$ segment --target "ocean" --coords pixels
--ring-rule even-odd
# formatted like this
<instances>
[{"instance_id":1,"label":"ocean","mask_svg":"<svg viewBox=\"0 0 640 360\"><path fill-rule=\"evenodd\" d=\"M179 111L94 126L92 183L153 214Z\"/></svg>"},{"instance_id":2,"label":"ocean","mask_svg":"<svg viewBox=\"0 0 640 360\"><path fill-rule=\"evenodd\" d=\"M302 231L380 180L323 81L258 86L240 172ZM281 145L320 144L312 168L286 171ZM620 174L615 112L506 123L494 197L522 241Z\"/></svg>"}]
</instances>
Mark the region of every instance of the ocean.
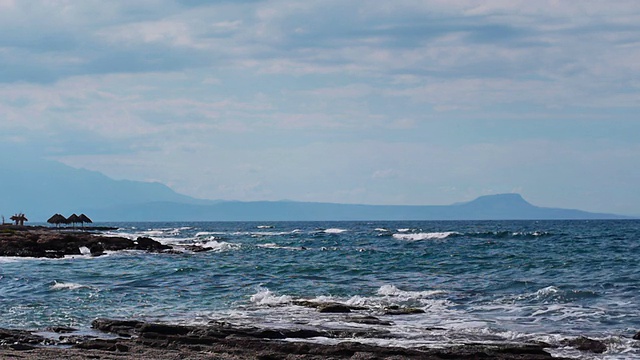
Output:
<instances>
[{"instance_id":1,"label":"ocean","mask_svg":"<svg viewBox=\"0 0 640 360\"><path fill-rule=\"evenodd\" d=\"M562 347L550 350L554 355L598 359L640 359L640 342L630 338L640 330L640 220L539 221L261 222L102 223L119 228L105 234L132 238L144 236L175 246L198 244L212 249L204 253L182 250L170 254L135 251L110 252L97 258L86 255L58 259L0 258L0 327L39 330L54 326L71 326L90 333L91 320L100 317L192 324L204 324L214 321L272 327L299 327L363 329L365 335L351 340L378 345L443 347L456 344L542 341L556 345L563 340L583 336L604 341L609 349L603 354L588 354ZM353 313L377 317L382 323L374 324L353 323L346 314L327 314L299 304L303 300L315 302L336 302L364 308ZM398 308L424 309L424 313L385 316L385 310ZM317 338L308 340L332 344L337 339Z\"/></svg>"}]
</instances>

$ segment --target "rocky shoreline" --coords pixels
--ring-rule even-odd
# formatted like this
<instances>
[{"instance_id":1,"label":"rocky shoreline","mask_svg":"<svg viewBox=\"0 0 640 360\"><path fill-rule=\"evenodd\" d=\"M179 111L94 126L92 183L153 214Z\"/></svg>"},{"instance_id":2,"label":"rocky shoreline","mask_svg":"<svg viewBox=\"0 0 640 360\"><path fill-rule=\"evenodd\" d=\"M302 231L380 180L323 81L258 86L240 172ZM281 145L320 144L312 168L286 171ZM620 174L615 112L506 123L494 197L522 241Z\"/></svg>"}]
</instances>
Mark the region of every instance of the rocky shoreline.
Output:
<instances>
[{"instance_id":1,"label":"rocky shoreline","mask_svg":"<svg viewBox=\"0 0 640 360\"><path fill-rule=\"evenodd\" d=\"M307 329L267 329L244 327L218 322L200 326L187 326L126 320L96 319L92 324L93 328L104 333L104 338L86 335L74 335L75 329L63 327L48 329L53 333L58 333L57 338L47 337L24 330L0 330L0 356L4 359L35 359L54 358L77 359L267 359L458 359L540 360L553 358L546 350L551 345L542 343L528 344L469 344L442 349L386 347L363 344L353 341L355 334ZM342 340L334 346L303 341L314 337L327 337Z\"/></svg>"},{"instance_id":2,"label":"rocky shoreline","mask_svg":"<svg viewBox=\"0 0 640 360\"><path fill-rule=\"evenodd\" d=\"M66 256L81 255L101 256L107 251L138 250L153 252L169 252L176 250L172 247L146 237L140 237L135 240L120 237L104 236L86 231L78 231L62 230L54 228L38 227L2 226L0 230L0 256L10 257L61 258ZM197 251L206 251L207 247L191 246L186 250Z\"/></svg>"},{"instance_id":3,"label":"rocky shoreline","mask_svg":"<svg viewBox=\"0 0 640 360\"><path fill-rule=\"evenodd\" d=\"M606 352L607 347L602 341L582 337L567 340L559 344L535 343L506 343L488 344L472 343L442 348L409 348L376 346L359 343L356 339L368 339L386 335L370 330L336 330L305 327L284 329L240 326L222 322L213 322L206 325L190 326L129 320L97 319L91 324L97 335L88 335L76 329L61 326L39 331L0 329L0 359L47 359L54 358L77 359L313 359L509 359L531 360L552 359L548 349L567 347L593 354ZM205 247L195 246L175 248L146 237L140 237L135 240L119 237L113 237L82 231L72 231L43 228L4 226L0 228L0 256L48 258L58 258L75 255L100 256L109 251L132 250L167 253L190 251L196 252L211 250ZM350 322L385 326L391 323L373 316L358 314L360 308L338 303L320 303L297 299L295 305L313 308L322 313L346 314ZM381 315L408 315L425 312L421 309L390 307L382 310ZM330 339L333 345L321 344L311 339ZM640 332L634 339L640 340Z\"/></svg>"}]
</instances>

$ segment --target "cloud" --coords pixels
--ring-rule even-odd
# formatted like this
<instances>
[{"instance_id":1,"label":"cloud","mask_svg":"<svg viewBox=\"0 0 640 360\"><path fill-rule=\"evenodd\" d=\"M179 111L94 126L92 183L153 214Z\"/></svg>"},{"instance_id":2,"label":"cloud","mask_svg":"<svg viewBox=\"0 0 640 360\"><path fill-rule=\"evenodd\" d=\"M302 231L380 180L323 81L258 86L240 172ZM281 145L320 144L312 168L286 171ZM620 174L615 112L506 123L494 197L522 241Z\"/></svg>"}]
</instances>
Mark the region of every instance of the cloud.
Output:
<instances>
[{"instance_id":1,"label":"cloud","mask_svg":"<svg viewBox=\"0 0 640 360\"><path fill-rule=\"evenodd\" d=\"M636 172L624 170L622 163L636 164L631 155L640 126L636 118L640 97L639 62L640 4L634 1L511 1L433 0L365 1L176 1L172 0L114 1L0 1L0 135L0 140L121 178L160 179L191 195L242 199L277 198L387 203L418 202L451 203L491 189L498 191L524 190L544 201L543 189L566 187L577 177L581 191L562 190L576 202L606 187L606 179L593 173L585 153L621 176L618 192L637 183ZM600 182L587 182L581 173L588 173Z\"/></svg>"}]
</instances>

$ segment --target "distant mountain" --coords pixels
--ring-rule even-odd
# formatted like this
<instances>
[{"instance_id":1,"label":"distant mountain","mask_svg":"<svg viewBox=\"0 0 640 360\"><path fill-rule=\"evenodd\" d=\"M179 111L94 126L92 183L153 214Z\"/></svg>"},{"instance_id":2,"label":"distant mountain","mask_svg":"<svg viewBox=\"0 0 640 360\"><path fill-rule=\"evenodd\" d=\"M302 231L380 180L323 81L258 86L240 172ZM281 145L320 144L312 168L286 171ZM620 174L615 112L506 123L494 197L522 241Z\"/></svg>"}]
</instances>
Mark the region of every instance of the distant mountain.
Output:
<instances>
[{"instance_id":1,"label":"distant mountain","mask_svg":"<svg viewBox=\"0 0 640 360\"><path fill-rule=\"evenodd\" d=\"M616 215L592 213L576 210L537 207L527 202L518 194L500 194L502 195L482 196L470 202L444 206L364 205L283 201L270 202L266 201L252 202L223 201L215 204L203 205L168 202L156 202L97 209L92 211L102 219L116 221L155 221L159 220L176 221L307 221L386 220L530 220L557 219L622 219L626 217Z\"/></svg>"},{"instance_id":2,"label":"distant mountain","mask_svg":"<svg viewBox=\"0 0 640 360\"><path fill-rule=\"evenodd\" d=\"M67 215L85 212L89 209L131 205L156 201L168 201L186 204L213 204L213 201L200 200L176 193L165 185L157 183L122 180L114 180L100 173L83 169L76 169L54 161L31 159L24 161L18 161L7 159L0 159L0 213L7 218L16 212L24 212L31 221L44 221L57 212Z\"/></svg>"},{"instance_id":3,"label":"distant mountain","mask_svg":"<svg viewBox=\"0 0 640 360\"><path fill-rule=\"evenodd\" d=\"M441 206L369 205L278 201L263 201L247 202L202 200L179 194L162 184L156 183L122 180L114 180L98 172L73 168L57 162L43 160L16 161L0 158L0 213L8 219L13 213L24 212L31 222L43 222L57 212L67 216L73 213L85 213L95 221L291 221L358 220L500 220L523 219L620 219L625 217L616 215L591 213L578 210L547 208L533 206L517 194L505 194L480 197L470 202Z\"/></svg>"}]
</instances>

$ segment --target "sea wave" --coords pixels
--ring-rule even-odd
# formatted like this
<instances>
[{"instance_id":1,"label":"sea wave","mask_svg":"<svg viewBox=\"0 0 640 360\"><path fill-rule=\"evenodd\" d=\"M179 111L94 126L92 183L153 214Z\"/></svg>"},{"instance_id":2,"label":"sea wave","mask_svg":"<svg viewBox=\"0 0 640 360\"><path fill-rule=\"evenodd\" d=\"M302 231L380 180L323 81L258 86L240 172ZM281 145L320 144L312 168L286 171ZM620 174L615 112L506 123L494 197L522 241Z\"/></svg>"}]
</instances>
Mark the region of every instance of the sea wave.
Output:
<instances>
[{"instance_id":1,"label":"sea wave","mask_svg":"<svg viewBox=\"0 0 640 360\"><path fill-rule=\"evenodd\" d=\"M329 234L340 234L349 231L348 229L336 228L330 228L323 230L324 233Z\"/></svg>"},{"instance_id":2,"label":"sea wave","mask_svg":"<svg viewBox=\"0 0 640 360\"><path fill-rule=\"evenodd\" d=\"M460 233L456 232L430 232L426 233L405 233L393 234L393 238L401 240L413 241L428 240L439 240L454 236L461 235Z\"/></svg>"},{"instance_id":3,"label":"sea wave","mask_svg":"<svg viewBox=\"0 0 640 360\"><path fill-rule=\"evenodd\" d=\"M77 283L69 282L60 282L54 281L54 282L50 287L51 290L75 290L85 288L92 288L89 286Z\"/></svg>"},{"instance_id":4,"label":"sea wave","mask_svg":"<svg viewBox=\"0 0 640 360\"><path fill-rule=\"evenodd\" d=\"M448 292L441 290L415 291L406 291L398 289L395 285L383 285L378 289L377 293L378 295L408 298L419 299L424 298L428 298L432 297L436 295L446 294Z\"/></svg>"},{"instance_id":5,"label":"sea wave","mask_svg":"<svg viewBox=\"0 0 640 360\"><path fill-rule=\"evenodd\" d=\"M253 294L250 298L251 302L257 305L264 305L271 306L285 304L290 303L293 299L293 297L286 295L277 295L272 292L268 289L263 287L259 287L257 293Z\"/></svg>"}]
</instances>

